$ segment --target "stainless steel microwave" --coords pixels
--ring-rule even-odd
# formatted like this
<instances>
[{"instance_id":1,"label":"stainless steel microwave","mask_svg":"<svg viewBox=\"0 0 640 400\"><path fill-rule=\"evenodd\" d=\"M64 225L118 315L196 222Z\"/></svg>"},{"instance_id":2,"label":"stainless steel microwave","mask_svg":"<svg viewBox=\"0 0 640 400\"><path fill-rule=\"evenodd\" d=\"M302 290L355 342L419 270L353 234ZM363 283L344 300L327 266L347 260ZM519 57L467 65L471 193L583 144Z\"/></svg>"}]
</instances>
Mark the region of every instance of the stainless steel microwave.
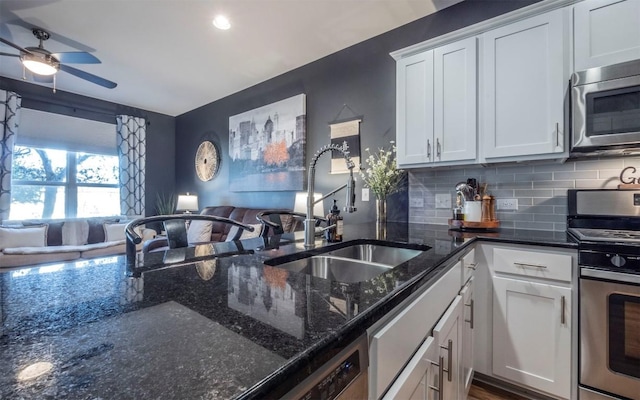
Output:
<instances>
[{"instance_id":1,"label":"stainless steel microwave","mask_svg":"<svg viewBox=\"0 0 640 400\"><path fill-rule=\"evenodd\" d=\"M617 154L640 153L640 59L628 62L602 67L594 68L575 73L571 76L571 116L572 120L571 141L571 156L585 155L590 153L605 154Z\"/></svg>"}]
</instances>

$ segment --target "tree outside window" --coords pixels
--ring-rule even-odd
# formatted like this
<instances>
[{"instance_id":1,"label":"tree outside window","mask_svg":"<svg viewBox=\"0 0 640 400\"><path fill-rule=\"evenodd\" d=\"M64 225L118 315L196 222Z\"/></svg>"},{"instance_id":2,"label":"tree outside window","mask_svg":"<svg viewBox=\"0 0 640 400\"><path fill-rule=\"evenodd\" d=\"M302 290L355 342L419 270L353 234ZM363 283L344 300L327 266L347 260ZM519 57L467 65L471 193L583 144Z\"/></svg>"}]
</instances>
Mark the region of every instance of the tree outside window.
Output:
<instances>
[{"instance_id":1,"label":"tree outside window","mask_svg":"<svg viewBox=\"0 0 640 400\"><path fill-rule=\"evenodd\" d=\"M10 219L85 217L119 215L120 211L118 180L118 157L114 156L20 146L15 146L13 155L12 178L12 195Z\"/></svg>"}]
</instances>

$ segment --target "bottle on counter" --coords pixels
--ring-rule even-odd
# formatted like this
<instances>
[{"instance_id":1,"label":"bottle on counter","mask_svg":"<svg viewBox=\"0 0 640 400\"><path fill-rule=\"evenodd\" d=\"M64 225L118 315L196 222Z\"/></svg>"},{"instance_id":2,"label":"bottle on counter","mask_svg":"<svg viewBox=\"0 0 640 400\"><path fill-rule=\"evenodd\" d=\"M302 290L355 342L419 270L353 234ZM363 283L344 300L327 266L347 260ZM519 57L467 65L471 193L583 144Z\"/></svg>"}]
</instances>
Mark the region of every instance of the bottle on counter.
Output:
<instances>
[{"instance_id":1,"label":"bottle on counter","mask_svg":"<svg viewBox=\"0 0 640 400\"><path fill-rule=\"evenodd\" d=\"M327 216L327 226L333 226L325 231L325 237L328 242L341 242L343 234L343 218L340 214L340 211L336 204L336 200L334 200L334 204L330 212Z\"/></svg>"},{"instance_id":2,"label":"bottle on counter","mask_svg":"<svg viewBox=\"0 0 640 400\"><path fill-rule=\"evenodd\" d=\"M461 196L459 193L456 199L456 205L453 209L453 220L464 220L465 216L463 208L461 202Z\"/></svg>"}]
</instances>

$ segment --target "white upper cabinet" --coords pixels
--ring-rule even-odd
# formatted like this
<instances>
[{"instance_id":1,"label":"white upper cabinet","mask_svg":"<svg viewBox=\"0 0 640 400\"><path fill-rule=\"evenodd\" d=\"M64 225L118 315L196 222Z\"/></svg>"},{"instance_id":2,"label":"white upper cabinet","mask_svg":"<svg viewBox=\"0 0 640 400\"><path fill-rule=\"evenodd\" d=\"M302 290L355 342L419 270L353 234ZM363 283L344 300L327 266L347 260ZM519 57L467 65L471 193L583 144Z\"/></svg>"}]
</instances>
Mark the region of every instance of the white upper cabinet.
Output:
<instances>
[{"instance_id":1,"label":"white upper cabinet","mask_svg":"<svg viewBox=\"0 0 640 400\"><path fill-rule=\"evenodd\" d=\"M476 125L477 83L477 52L476 38L473 37L397 60L397 138L398 162L401 167L444 165L475 162L477 153L476 143L477 131Z\"/></svg>"},{"instance_id":2,"label":"white upper cabinet","mask_svg":"<svg viewBox=\"0 0 640 400\"><path fill-rule=\"evenodd\" d=\"M434 118L435 162L459 161L468 160L475 161L477 153L476 145L477 131L476 107L477 103L477 52L476 37L463 40L434 49L434 85L435 89L434 104Z\"/></svg>"},{"instance_id":3,"label":"white upper cabinet","mask_svg":"<svg viewBox=\"0 0 640 400\"><path fill-rule=\"evenodd\" d=\"M396 86L397 118L396 124L397 136L396 140L398 165L403 166L421 164L430 162L430 155L428 155L428 147L431 147L433 135L433 51L431 50L402 59L397 62Z\"/></svg>"},{"instance_id":4,"label":"white upper cabinet","mask_svg":"<svg viewBox=\"0 0 640 400\"><path fill-rule=\"evenodd\" d=\"M560 158L559 153L565 153L564 103L569 81L568 24L569 13L563 8L519 21L487 32L482 35L483 49L481 59L482 81L481 103L482 107L482 157L486 162L501 161L516 161L549 158Z\"/></svg>"},{"instance_id":5,"label":"white upper cabinet","mask_svg":"<svg viewBox=\"0 0 640 400\"><path fill-rule=\"evenodd\" d=\"M640 58L640 0L587 0L575 5L574 12L574 70L579 71L591 68L609 65Z\"/></svg>"}]
</instances>

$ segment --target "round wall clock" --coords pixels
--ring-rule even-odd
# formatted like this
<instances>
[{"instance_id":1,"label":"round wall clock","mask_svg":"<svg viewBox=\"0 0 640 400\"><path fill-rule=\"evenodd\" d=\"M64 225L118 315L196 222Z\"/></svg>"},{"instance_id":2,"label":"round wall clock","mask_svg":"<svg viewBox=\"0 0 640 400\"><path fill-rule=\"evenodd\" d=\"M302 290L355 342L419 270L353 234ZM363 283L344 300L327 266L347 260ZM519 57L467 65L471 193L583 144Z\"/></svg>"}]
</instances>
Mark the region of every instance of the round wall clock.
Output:
<instances>
[{"instance_id":1,"label":"round wall clock","mask_svg":"<svg viewBox=\"0 0 640 400\"><path fill-rule=\"evenodd\" d=\"M198 178L203 181L209 181L217 174L220 162L220 157L218 149L211 141L203 141L198 147L195 158L195 167Z\"/></svg>"}]
</instances>

